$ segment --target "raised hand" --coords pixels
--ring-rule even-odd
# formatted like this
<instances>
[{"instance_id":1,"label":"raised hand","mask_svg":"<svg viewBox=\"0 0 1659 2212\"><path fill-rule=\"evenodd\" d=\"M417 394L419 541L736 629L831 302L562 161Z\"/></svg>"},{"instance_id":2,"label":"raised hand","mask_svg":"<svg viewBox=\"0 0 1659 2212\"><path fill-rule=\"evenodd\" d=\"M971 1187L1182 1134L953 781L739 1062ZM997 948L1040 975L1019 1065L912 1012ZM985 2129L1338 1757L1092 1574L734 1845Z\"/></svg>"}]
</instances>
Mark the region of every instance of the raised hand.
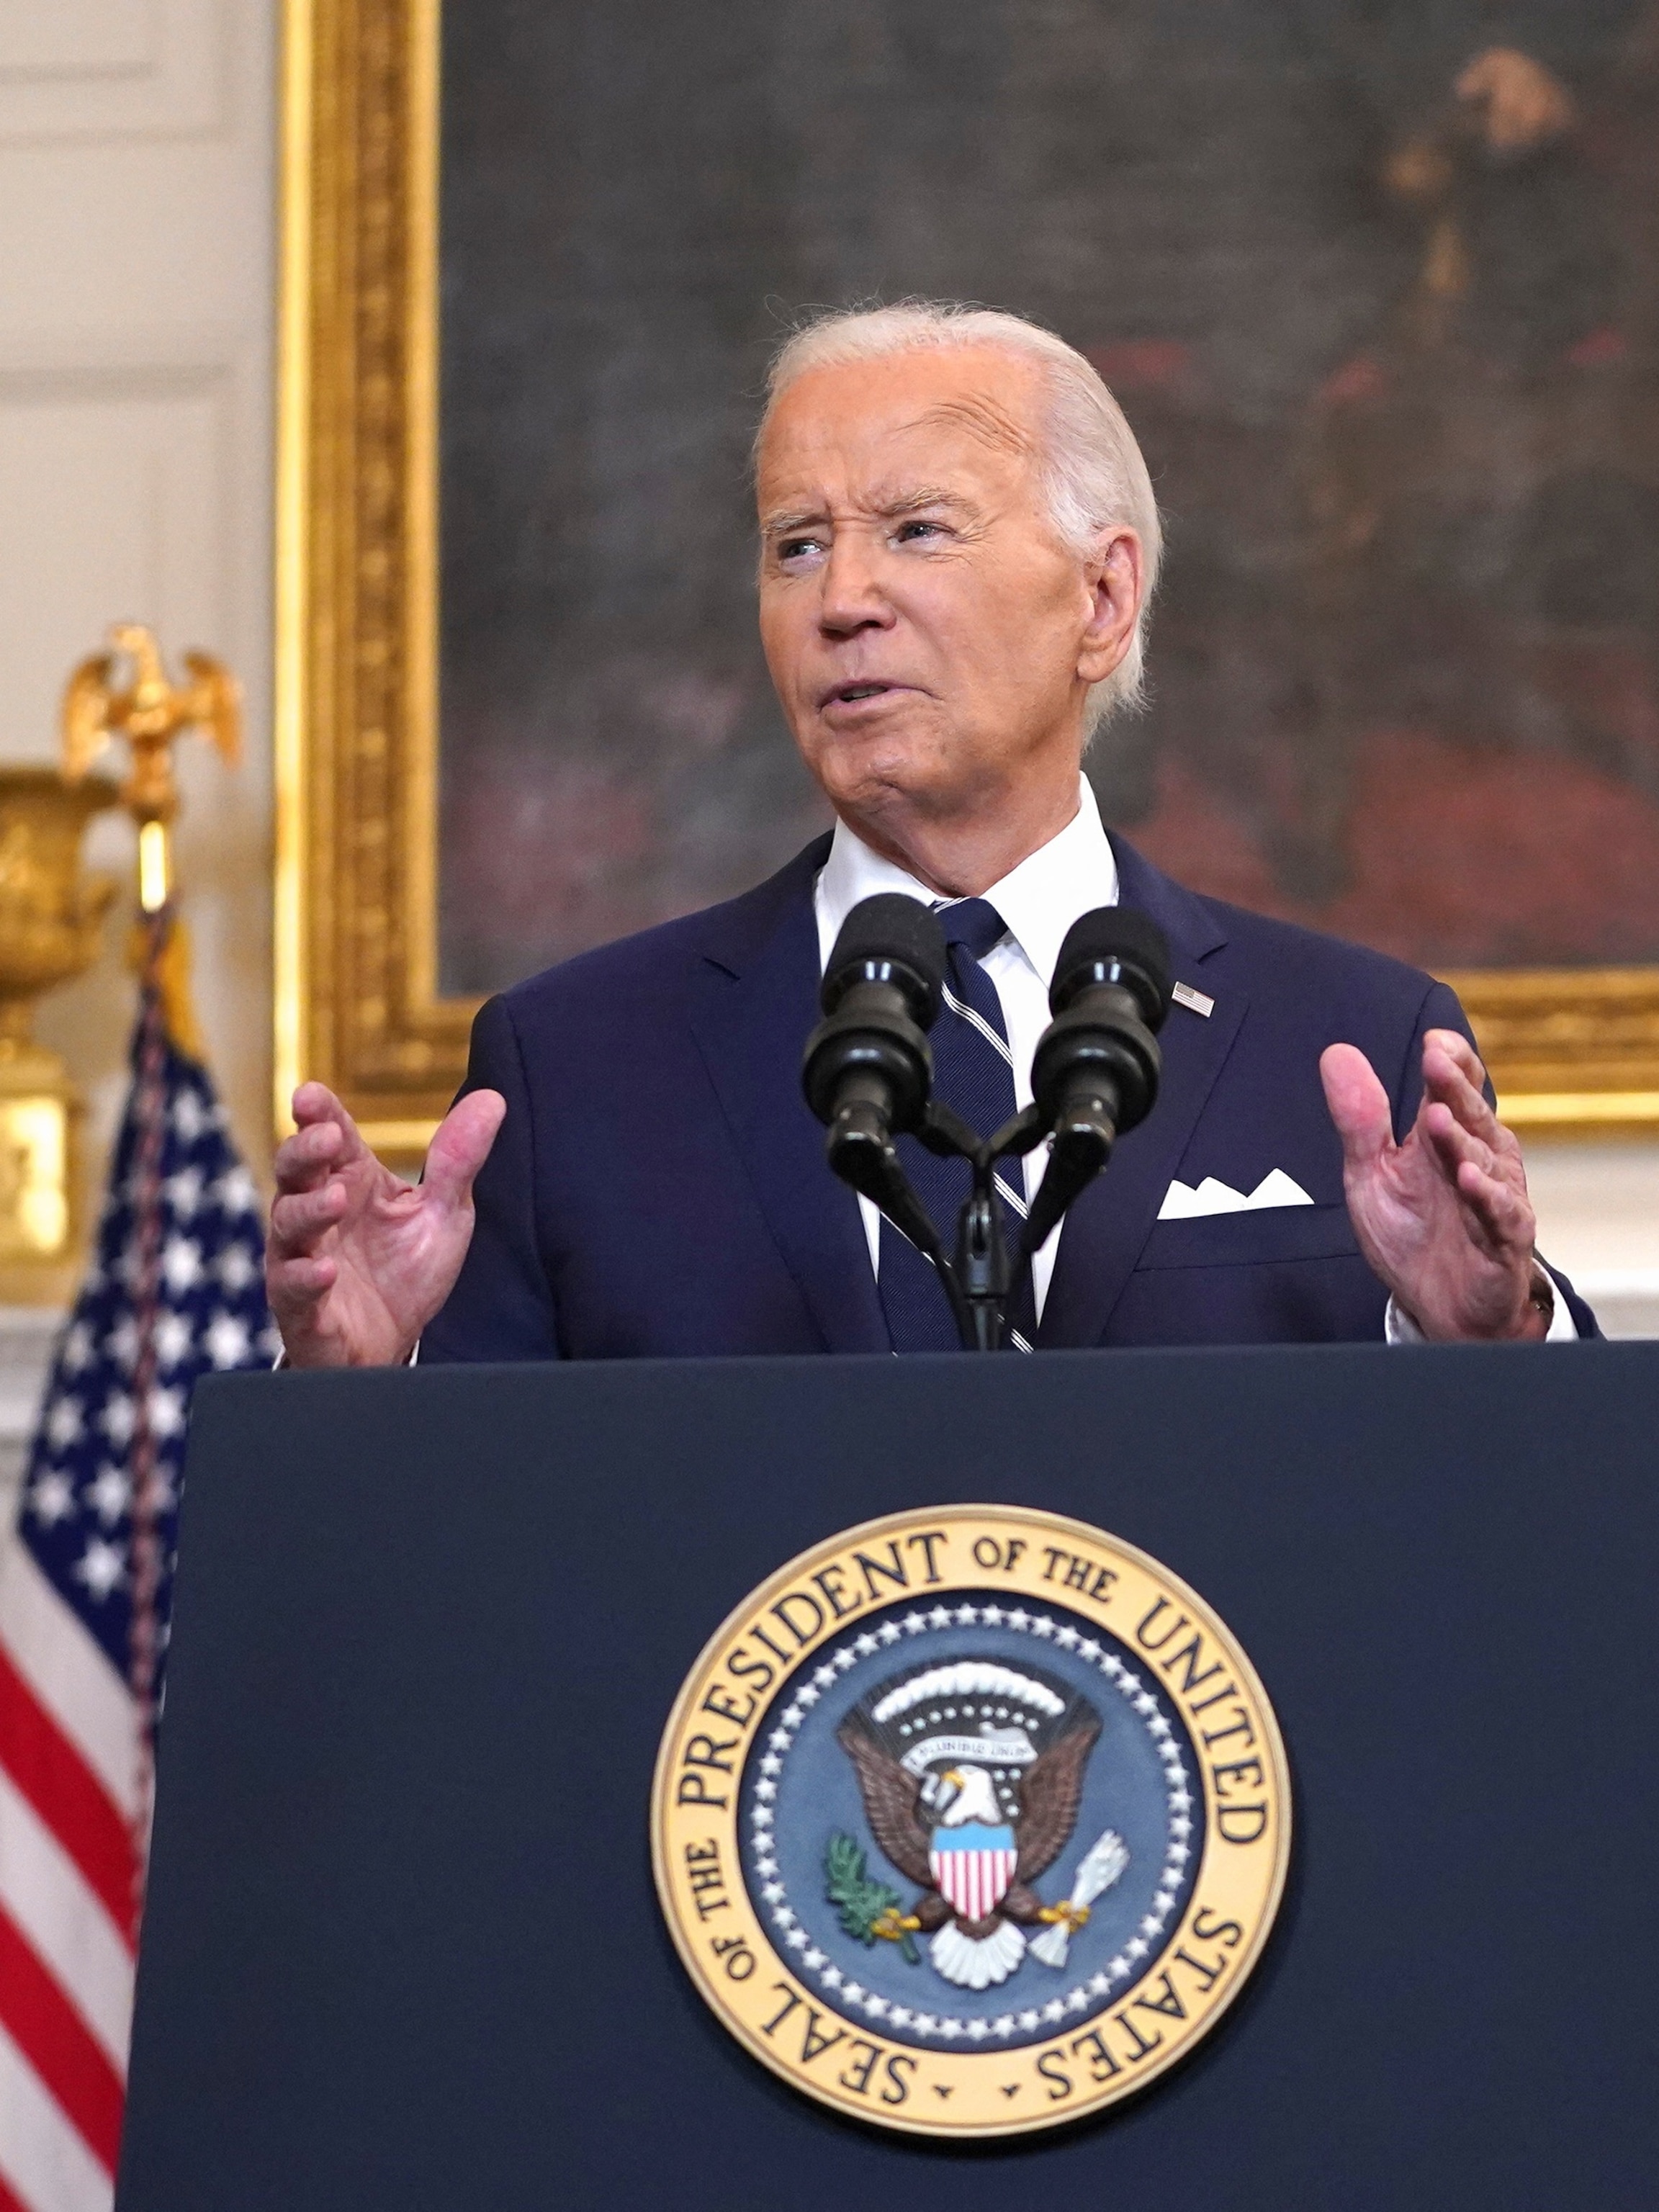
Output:
<instances>
[{"instance_id":1,"label":"raised hand","mask_svg":"<svg viewBox=\"0 0 1659 2212\"><path fill-rule=\"evenodd\" d=\"M266 1266L267 1297L293 1366L387 1365L406 1359L423 1328L445 1302L462 1266L473 1229L472 1186L505 1115L505 1100L493 1090L472 1091L455 1104L432 1139L422 1184L411 1187L382 1164L365 1144L349 1113L330 1090L315 1082L301 1085L292 1102L297 1131L279 1147Z\"/></svg>"},{"instance_id":2,"label":"raised hand","mask_svg":"<svg viewBox=\"0 0 1659 2212\"><path fill-rule=\"evenodd\" d=\"M1388 1095L1364 1054L1352 1045L1333 1045L1321 1057L1321 1073L1329 1110L1343 1144L1345 1193L1358 1241L1370 1266L1425 1336L1434 1340L1542 1339L1548 1323L1533 1298L1534 1223L1518 1141L1499 1122L1483 1095L1484 1069L1468 1041L1456 1031L1434 1029L1424 1037L1424 1097L1414 1125L1403 1144L1395 1144Z\"/></svg>"}]
</instances>

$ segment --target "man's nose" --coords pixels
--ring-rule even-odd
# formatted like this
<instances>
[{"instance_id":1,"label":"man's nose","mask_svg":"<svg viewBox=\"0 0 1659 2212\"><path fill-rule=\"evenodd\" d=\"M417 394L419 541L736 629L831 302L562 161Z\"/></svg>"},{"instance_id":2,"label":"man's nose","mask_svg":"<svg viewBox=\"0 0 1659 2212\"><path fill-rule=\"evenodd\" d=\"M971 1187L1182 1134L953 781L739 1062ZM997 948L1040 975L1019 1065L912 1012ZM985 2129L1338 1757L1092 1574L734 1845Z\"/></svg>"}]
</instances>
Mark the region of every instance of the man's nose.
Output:
<instances>
[{"instance_id":1,"label":"man's nose","mask_svg":"<svg viewBox=\"0 0 1659 2212\"><path fill-rule=\"evenodd\" d=\"M823 569L819 623L825 632L842 637L866 628L887 628L894 622L893 610L882 586L877 553L858 532L837 532Z\"/></svg>"}]
</instances>

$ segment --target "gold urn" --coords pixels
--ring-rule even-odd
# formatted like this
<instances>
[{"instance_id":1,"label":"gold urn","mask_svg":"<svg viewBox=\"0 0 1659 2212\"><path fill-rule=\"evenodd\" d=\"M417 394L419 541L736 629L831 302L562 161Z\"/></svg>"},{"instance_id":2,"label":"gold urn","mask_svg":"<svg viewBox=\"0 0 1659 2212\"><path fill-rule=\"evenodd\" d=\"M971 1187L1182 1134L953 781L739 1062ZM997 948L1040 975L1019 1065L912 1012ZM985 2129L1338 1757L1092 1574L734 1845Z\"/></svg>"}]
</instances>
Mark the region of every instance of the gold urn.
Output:
<instances>
[{"instance_id":1,"label":"gold urn","mask_svg":"<svg viewBox=\"0 0 1659 2212\"><path fill-rule=\"evenodd\" d=\"M35 1004L44 994L85 971L98 957L103 917L117 887L112 878L82 875L79 860L83 832L90 817L118 802L118 787L106 778L88 776L71 785L54 768L0 766L0 1301L46 1304L58 1302L66 1292L77 1243L76 1158L81 1103L61 1056L34 1042L32 1030Z\"/></svg>"}]
</instances>

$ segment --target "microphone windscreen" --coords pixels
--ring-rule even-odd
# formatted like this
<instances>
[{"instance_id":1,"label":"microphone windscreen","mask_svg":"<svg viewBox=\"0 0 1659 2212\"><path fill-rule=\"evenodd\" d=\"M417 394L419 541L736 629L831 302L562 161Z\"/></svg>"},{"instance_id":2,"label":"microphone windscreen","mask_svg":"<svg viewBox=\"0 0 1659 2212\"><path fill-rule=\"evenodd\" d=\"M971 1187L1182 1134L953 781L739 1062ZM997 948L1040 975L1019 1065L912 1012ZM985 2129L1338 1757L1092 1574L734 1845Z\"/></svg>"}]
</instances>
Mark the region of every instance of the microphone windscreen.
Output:
<instances>
[{"instance_id":1,"label":"microphone windscreen","mask_svg":"<svg viewBox=\"0 0 1659 2212\"><path fill-rule=\"evenodd\" d=\"M1050 992L1051 1011L1057 1016L1105 969L1119 967L1121 979L1140 1002L1144 1018L1154 1031L1160 1027L1169 1010L1173 972L1167 939L1161 927L1149 916L1132 908L1102 907L1080 915L1066 934L1056 964Z\"/></svg>"},{"instance_id":2,"label":"microphone windscreen","mask_svg":"<svg viewBox=\"0 0 1659 2212\"><path fill-rule=\"evenodd\" d=\"M938 1018L949 955L943 929L935 914L923 902L902 893L884 893L865 899L850 910L836 939L823 976L823 1005L830 1012L866 962L890 963L905 971L912 981L916 1000L915 1018L925 1030Z\"/></svg>"}]
</instances>

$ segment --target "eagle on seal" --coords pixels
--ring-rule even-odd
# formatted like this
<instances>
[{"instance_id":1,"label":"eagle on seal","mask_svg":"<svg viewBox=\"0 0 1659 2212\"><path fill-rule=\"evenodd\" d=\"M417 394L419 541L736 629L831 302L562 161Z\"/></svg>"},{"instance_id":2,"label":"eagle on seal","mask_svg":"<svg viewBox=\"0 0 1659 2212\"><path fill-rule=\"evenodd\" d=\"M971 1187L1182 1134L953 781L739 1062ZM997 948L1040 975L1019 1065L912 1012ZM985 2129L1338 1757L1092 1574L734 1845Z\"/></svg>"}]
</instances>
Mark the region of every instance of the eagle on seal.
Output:
<instances>
[{"instance_id":1,"label":"eagle on seal","mask_svg":"<svg viewBox=\"0 0 1659 2212\"><path fill-rule=\"evenodd\" d=\"M837 1739L854 1765L871 1832L887 1860L921 1891L908 1913L876 1931L896 1937L913 1929L928 1935L931 1961L945 1979L978 1990L1006 1980L1025 1955L1024 1927L1081 1921L1068 1906L1045 1907L1030 1886L1063 1851L1077 1823L1086 1763L1102 1729L1099 1717L1085 1702L1054 1699L1057 1729L1039 1751L1018 1728L977 1729L995 1766L964 1758L963 1734L917 1743L902 1757L884 1744L886 1709L854 1707L837 1729ZM916 1710L913 1697L889 1698L887 1708Z\"/></svg>"}]
</instances>

